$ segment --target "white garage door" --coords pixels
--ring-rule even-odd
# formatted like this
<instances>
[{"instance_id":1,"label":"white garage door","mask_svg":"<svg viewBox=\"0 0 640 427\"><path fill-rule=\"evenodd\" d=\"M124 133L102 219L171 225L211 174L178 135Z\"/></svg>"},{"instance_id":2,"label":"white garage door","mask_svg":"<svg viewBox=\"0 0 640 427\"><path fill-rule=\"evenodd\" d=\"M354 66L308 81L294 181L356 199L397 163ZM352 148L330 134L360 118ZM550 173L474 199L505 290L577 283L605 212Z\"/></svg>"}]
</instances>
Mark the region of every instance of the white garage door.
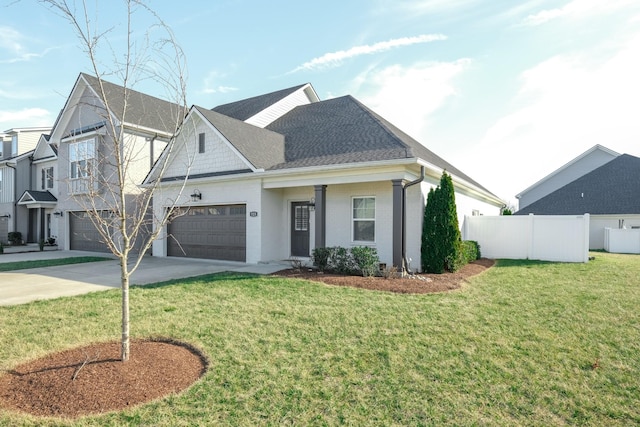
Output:
<instances>
[{"instance_id":1,"label":"white garage door","mask_svg":"<svg viewBox=\"0 0 640 427\"><path fill-rule=\"evenodd\" d=\"M167 253L170 256L239 261L244 262L246 258L246 205L214 205L216 206L193 207L180 211L180 215L171 221L168 226Z\"/></svg>"}]
</instances>

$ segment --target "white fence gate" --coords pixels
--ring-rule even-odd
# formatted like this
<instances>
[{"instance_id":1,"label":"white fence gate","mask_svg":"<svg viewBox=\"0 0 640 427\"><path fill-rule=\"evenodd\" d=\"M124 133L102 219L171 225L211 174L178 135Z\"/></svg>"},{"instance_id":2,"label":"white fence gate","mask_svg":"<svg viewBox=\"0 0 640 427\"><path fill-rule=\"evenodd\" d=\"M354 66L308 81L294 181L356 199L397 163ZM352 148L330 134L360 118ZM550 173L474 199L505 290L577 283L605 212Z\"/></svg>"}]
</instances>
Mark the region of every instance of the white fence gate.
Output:
<instances>
[{"instance_id":1,"label":"white fence gate","mask_svg":"<svg viewBox=\"0 0 640 427\"><path fill-rule=\"evenodd\" d=\"M589 214L578 216L538 216L531 214L527 216L466 216L463 224L462 235L464 240L473 240L479 243L482 257L497 259L527 259L566 262L588 262L589 252Z\"/></svg>"},{"instance_id":2,"label":"white fence gate","mask_svg":"<svg viewBox=\"0 0 640 427\"><path fill-rule=\"evenodd\" d=\"M640 254L640 229L619 229L605 228L604 233L604 249L608 252L617 253Z\"/></svg>"}]
</instances>

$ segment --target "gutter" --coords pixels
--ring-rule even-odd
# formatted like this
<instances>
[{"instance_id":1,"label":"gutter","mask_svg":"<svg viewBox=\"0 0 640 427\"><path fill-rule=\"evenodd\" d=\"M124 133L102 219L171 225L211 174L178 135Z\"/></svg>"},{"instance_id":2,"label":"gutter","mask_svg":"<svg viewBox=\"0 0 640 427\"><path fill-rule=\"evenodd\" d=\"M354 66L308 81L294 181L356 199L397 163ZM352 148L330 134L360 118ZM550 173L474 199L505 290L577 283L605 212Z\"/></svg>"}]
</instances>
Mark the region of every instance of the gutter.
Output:
<instances>
[{"instance_id":1,"label":"gutter","mask_svg":"<svg viewBox=\"0 0 640 427\"><path fill-rule=\"evenodd\" d=\"M14 198L12 210L13 210L12 214L13 222L13 231L17 231L17 217L16 219L17 207L17 168L11 165L7 162L5 165L10 168L14 170L13 174L14 174L13 178L14 184Z\"/></svg>"},{"instance_id":2,"label":"gutter","mask_svg":"<svg viewBox=\"0 0 640 427\"><path fill-rule=\"evenodd\" d=\"M420 183L424 180L425 176L425 167L421 165L420 170L420 177L413 181L409 182L403 186L402 191L402 260L403 262L402 271L403 276L407 270L409 263L407 259L406 250L406 190L407 188Z\"/></svg>"}]
</instances>

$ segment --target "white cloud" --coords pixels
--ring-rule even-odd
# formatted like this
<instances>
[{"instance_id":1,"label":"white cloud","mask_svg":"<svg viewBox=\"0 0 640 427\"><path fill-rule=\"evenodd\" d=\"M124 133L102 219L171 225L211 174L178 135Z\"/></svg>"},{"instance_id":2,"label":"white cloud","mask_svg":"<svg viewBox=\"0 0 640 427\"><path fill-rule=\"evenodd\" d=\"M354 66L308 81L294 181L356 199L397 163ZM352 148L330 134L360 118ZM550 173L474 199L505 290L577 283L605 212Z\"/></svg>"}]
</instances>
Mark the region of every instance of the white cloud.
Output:
<instances>
[{"instance_id":1,"label":"white cloud","mask_svg":"<svg viewBox=\"0 0 640 427\"><path fill-rule=\"evenodd\" d=\"M357 86L352 92L366 105L410 135L418 139L424 134L424 129L430 124L430 116L441 107L449 99L457 94L454 79L468 68L471 61L467 59L460 59L454 62L420 63L408 67L396 65L380 69L373 69L361 74L355 82Z\"/></svg>"},{"instance_id":2,"label":"white cloud","mask_svg":"<svg viewBox=\"0 0 640 427\"><path fill-rule=\"evenodd\" d=\"M521 74L522 85L520 91L512 101L514 108L498 120L487 130L482 142L466 153L465 162L469 165L490 157L500 167L483 171L486 176L494 176L486 182L502 183L508 196L514 195L596 144L600 144L619 152L640 156L640 122L637 117L637 101L640 97L640 62L637 58L637 53L640 49L640 33L629 40L612 55L606 58L594 58L581 55L559 55L545 61Z\"/></svg>"},{"instance_id":3,"label":"white cloud","mask_svg":"<svg viewBox=\"0 0 640 427\"><path fill-rule=\"evenodd\" d=\"M9 64L29 61L34 58L39 58L44 56L58 47L50 47L39 53L28 52L23 43L25 36L13 28L5 26L0 26L0 52L4 51L8 51L8 57L2 58L0 60L0 64Z\"/></svg>"},{"instance_id":4,"label":"white cloud","mask_svg":"<svg viewBox=\"0 0 640 427\"><path fill-rule=\"evenodd\" d=\"M208 73L208 74L204 79L203 86L204 86L201 92L205 94L226 93L237 91L238 89L234 87L224 86L218 84L218 80L223 80L226 76L226 74L213 70Z\"/></svg>"},{"instance_id":5,"label":"white cloud","mask_svg":"<svg viewBox=\"0 0 640 427\"><path fill-rule=\"evenodd\" d=\"M523 24L531 26L541 25L558 18L565 17L577 17L596 16L600 14L611 12L629 5L634 5L635 0L574 0L559 8L543 10L537 13L529 15L524 19Z\"/></svg>"},{"instance_id":6,"label":"white cloud","mask_svg":"<svg viewBox=\"0 0 640 427\"><path fill-rule=\"evenodd\" d=\"M12 111L13 110L0 110L0 129L4 130L16 127L50 126L53 122L53 118L49 111L41 108L23 108L25 109Z\"/></svg>"},{"instance_id":7,"label":"white cloud","mask_svg":"<svg viewBox=\"0 0 640 427\"><path fill-rule=\"evenodd\" d=\"M371 45L366 45L356 46L346 50L328 53L313 59L297 67L288 73L289 74L304 70L311 70L321 68L333 68L341 65L345 60L359 56L373 54L400 47L442 40L446 40L447 36L440 34L430 34L428 35L423 35L393 39L387 41L375 43Z\"/></svg>"}]
</instances>

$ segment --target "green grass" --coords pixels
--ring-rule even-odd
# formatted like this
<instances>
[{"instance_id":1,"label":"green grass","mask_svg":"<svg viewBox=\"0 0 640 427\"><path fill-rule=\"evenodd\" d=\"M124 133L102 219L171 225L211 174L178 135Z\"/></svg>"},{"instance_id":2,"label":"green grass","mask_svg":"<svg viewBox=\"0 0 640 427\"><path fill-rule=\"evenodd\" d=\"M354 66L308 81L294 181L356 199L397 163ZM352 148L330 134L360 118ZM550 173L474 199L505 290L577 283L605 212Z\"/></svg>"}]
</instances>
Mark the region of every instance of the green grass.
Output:
<instances>
[{"instance_id":1,"label":"green grass","mask_svg":"<svg viewBox=\"0 0 640 427\"><path fill-rule=\"evenodd\" d=\"M640 256L601 254L585 265L523 261L503 261L456 292L427 295L402 295L327 286L298 280L237 274L222 274L131 289L132 332L136 337L165 336L187 341L204 350L211 360L209 372L186 392L124 411L70 421L34 418L0 410L0 425L159 426L224 425L455 425L549 426L556 425L626 426L640 423ZM10 307L0 307L0 370L51 352L92 342L119 339L120 293L116 290Z\"/></svg>"},{"instance_id":2,"label":"green grass","mask_svg":"<svg viewBox=\"0 0 640 427\"><path fill-rule=\"evenodd\" d=\"M23 261L0 263L0 272L7 271L27 269L47 267L65 265L83 263L111 260L113 258L86 256L82 256L80 257L73 257L53 259L35 260Z\"/></svg>"}]
</instances>

